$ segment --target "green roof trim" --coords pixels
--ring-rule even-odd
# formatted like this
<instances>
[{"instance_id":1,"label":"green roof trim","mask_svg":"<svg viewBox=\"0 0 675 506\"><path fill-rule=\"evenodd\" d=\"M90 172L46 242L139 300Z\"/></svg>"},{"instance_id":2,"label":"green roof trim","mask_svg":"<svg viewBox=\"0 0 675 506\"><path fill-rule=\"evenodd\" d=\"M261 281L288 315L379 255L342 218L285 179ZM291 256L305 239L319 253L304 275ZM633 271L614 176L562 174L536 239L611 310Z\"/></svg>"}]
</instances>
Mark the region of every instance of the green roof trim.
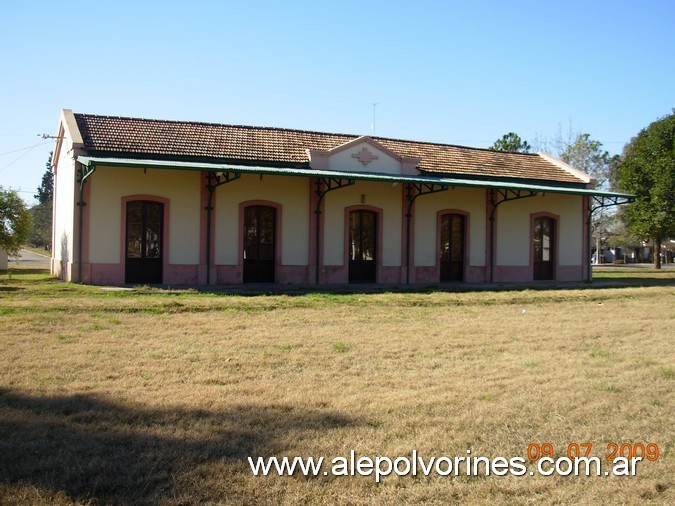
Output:
<instances>
[{"instance_id":1,"label":"green roof trim","mask_svg":"<svg viewBox=\"0 0 675 506\"><path fill-rule=\"evenodd\" d=\"M423 175L416 176L353 172L287 167L269 167L211 163L158 160L151 160L131 158L117 158L78 156L77 161L91 168L99 166L178 170L186 170L220 172L233 172L243 174L259 174L304 177L318 177L339 178L390 183L410 183L433 184L447 186L470 187L492 189L521 190L539 193L557 193L566 194L625 198L630 200L634 199L635 195L585 188L576 188L565 186L519 183L508 180L477 180L465 178L454 178Z\"/></svg>"}]
</instances>

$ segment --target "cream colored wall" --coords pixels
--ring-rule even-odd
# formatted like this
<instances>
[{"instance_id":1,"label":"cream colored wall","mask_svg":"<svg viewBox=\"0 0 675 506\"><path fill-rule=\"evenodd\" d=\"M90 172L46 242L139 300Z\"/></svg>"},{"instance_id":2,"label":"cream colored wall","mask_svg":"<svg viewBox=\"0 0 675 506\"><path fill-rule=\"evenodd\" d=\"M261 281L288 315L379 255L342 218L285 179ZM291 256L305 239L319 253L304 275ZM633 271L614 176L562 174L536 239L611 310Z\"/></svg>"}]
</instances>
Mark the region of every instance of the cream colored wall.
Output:
<instances>
[{"instance_id":1,"label":"cream colored wall","mask_svg":"<svg viewBox=\"0 0 675 506\"><path fill-rule=\"evenodd\" d=\"M145 173L143 169L133 168L107 167L97 167L94 174L87 181L91 185L88 206L90 215L89 258L91 263L120 263L120 245L123 240L122 233L122 197L137 195L145 195L161 197L169 200L169 218L164 231L169 234L169 264L198 264L200 245L200 172L194 171L149 169Z\"/></svg>"},{"instance_id":2,"label":"cream colored wall","mask_svg":"<svg viewBox=\"0 0 675 506\"><path fill-rule=\"evenodd\" d=\"M240 222L239 209L240 203L255 200L271 201L282 206L281 211L281 265L308 265L309 225L310 210L309 205L309 179L300 177L286 177L274 176L242 175L240 179L224 185L216 190L214 255L216 265L236 265L239 260L239 230Z\"/></svg>"},{"instance_id":3,"label":"cream colored wall","mask_svg":"<svg viewBox=\"0 0 675 506\"><path fill-rule=\"evenodd\" d=\"M383 266L401 266L402 216L402 186L365 181L357 181L355 185L333 191L327 194L325 198L324 217L324 265L331 266L339 266L344 264L345 207L361 205L361 196L365 194L365 205L377 207L382 209L382 237L383 245L378 244Z\"/></svg>"},{"instance_id":4,"label":"cream colored wall","mask_svg":"<svg viewBox=\"0 0 675 506\"><path fill-rule=\"evenodd\" d=\"M72 142L67 136L63 142L56 165L56 174L54 180L54 190L53 240L52 255L56 261L73 261L75 214L77 208L76 201L79 197L79 186L76 182L75 171L75 162L72 157ZM78 192L76 196L76 187Z\"/></svg>"},{"instance_id":5,"label":"cream colored wall","mask_svg":"<svg viewBox=\"0 0 675 506\"><path fill-rule=\"evenodd\" d=\"M414 219L415 223L414 230L414 266L435 266L438 259L437 244L437 213L442 210L449 209L463 211L469 214L469 258L471 266L485 266L486 232L486 197L484 189L456 187L443 192L418 197L415 202Z\"/></svg>"},{"instance_id":6,"label":"cream colored wall","mask_svg":"<svg viewBox=\"0 0 675 506\"><path fill-rule=\"evenodd\" d=\"M335 153L330 156L329 163L329 169L337 171L362 172L389 174L401 174L401 165L400 161L381 151L365 142L362 142ZM360 161L352 156L360 152L364 147L372 154L379 157L364 166Z\"/></svg>"},{"instance_id":7,"label":"cream colored wall","mask_svg":"<svg viewBox=\"0 0 675 506\"><path fill-rule=\"evenodd\" d=\"M530 216L534 213L547 212L559 216L558 227L558 265L570 265L577 266L582 264L582 243L584 232L582 205L581 195L548 194L505 203L500 205L497 211L496 234L497 247L496 260L497 265L525 266L530 264L531 230Z\"/></svg>"}]
</instances>

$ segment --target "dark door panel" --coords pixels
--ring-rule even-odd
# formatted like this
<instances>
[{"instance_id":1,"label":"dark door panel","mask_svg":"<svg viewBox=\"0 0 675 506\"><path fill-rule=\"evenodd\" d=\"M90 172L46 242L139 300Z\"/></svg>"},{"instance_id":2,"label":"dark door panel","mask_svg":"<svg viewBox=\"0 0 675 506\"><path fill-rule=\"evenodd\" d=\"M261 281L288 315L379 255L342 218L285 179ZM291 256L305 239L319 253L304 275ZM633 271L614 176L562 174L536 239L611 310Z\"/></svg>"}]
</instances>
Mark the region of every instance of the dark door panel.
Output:
<instances>
[{"instance_id":1,"label":"dark door panel","mask_svg":"<svg viewBox=\"0 0 675 506\"><path fill-rule=\"evenodd\" d=\"M243 264L243 283L275 283L276 215L276 209L269 206L249 206L244 209Z\"/></svg>"},{"instance_id":2,"label":"dark door panel","mask_svg":"<svg viewBox=\"0 0 675 506\"><path fill-rule=\"evenodd\" d=\"M554 279L554 258L555 246L554 242L555 230L555 221L551 218L545 217L535 218L534 227L533 248L534 252L533 265L533 280L550 280Z\"/></svg>"},{"instance_id":3,"label":"dark door panel","mask_svg":"<svg viewBox=\"0 0 675 506\"><path fill-rule=\"evenodd\" d=\"M376 271L377 257L377 213L373 211L361 210L350 212L349 219L349 283L375 283L377 275Z\"/></svg>"},{"instance_id":4,"label":"dark door panel","mask_svg":"<svg viewBox=\"0 0 675 506\"><path fill-rule=\"evenodd\" d=\"M162 242L163 238L163 213L164 207L162 203L150 201L133 201L127 203L126 212L126 242L125 283L161 283L163 274L162 270L163 260Z\"/></svg>"},{"instance_id":5,"label":"dark door panel","mask_svg":"<svg viewBox=\"0 0 675 506\"><path fill-rule=\"evenodd\" d=\"M441 217L441 245L440 268L440 281L463 281L464 277L464 259L465 235L464 216L457 214L446 214Z\"/></svg>"}]
</instances>

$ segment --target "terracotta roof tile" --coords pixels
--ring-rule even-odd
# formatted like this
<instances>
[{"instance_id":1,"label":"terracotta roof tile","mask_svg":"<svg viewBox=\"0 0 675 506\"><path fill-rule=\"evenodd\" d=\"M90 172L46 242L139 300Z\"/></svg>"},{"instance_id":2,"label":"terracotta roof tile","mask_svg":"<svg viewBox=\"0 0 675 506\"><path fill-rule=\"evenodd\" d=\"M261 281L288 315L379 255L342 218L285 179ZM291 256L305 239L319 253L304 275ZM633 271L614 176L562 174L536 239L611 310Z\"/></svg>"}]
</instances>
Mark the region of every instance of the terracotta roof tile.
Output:
<instances>
[{"instance_id":1,"label":"terracotta roof tile","mask_svg":"<svg viewBox=\"0 0 675 506\"><path fill-rule=\"evenodd\" d=\"M309 162L307 149L329 150L359 137L355 135L336 134L275 128L102 116L85 114L74 114L86 149L91 154L133 155L146 158L159 157L165 158L211 160L277 164L292 166L307 166ZM373 139L398 155L422 159L417 167L424 171L462 176L519 178L583 184L579 177L536 154L509 153L443 144L373 137Z\"/></svg>"}]
</instances>

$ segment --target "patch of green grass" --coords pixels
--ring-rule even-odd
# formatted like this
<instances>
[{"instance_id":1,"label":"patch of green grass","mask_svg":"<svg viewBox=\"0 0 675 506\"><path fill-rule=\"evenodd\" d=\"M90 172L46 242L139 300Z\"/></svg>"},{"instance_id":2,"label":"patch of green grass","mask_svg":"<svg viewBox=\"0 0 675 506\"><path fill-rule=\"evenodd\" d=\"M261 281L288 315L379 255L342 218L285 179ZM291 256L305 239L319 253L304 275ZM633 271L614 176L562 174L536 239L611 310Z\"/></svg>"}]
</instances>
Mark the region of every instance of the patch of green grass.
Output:
<instances>
[{"instance_id":1,"label":"patch of green grass","mask_svg":"<svg viewBox=\"0 0 675 506\"><path fill-rule=\"evenodd\" d=\"M613 355L608 351L604 350L600 348L592 348L589 353L589 355L593 358L597 358L608 359L612 358Z\"/></svg>"},{"instance_id":2,"label":"patch of green grass","mask_svg":"<svg viewBox=\"0 0 675 506\"><path fill-rule=\"evenodd\" d=\"M600 390L605 392L612 393L620 393L624 391L624 389L611 384L605 384L601 386Z\"/></svg>"},{"instance_id":3,"label":"patch of green grass","mask_svg":"<svg viewBox=\"0 0 675 506\"><path fill-rule=\"evenodd\" d=\"M525 367L532 368L530 367L535 367L537 366L537 362L535 360L529 359L524 362Z\"/></svg>"},{"instance_id":4,"label":"patch of green grass","mask_svg":"<svg viewBox=\"0 0 675 506\"><path fill-rule=\"evenodd\" d=\"M56 337L59 341L68 343L70 342L74 342L76 339L76 337L72 335L68 334L64 334L60 333Z\"/></svg>"},{"instance_id":5,"label":"patch of green grass","mask_svg":"<svg viewBox=\"0 0 675 506\"><path fill-rule=\"evenodd\" d=\"M671 367L662 367L660 370L661 375L665 378L668 379L674 379L675 377L675 368Z\"/></svg>"},{"instance_id":6,"label":"patch of green grass","mask_svg":"<svg viewBox=\"0 0 675 506\"><path fill-rule=\"evenodd\" d=\"M350 350L352 346L348 343L343 341L333 342L333 347L335 351L340 352L346 352Z\"/></svg>"},{"instance_id":7,"label":"patch of green grass","mask_svg":"<svg viewBox=\"0 0 675 506\"><path fill-rule=\"evenodd\" d=\"M648 368L657 364L658 362L650 358L641 357L632 364L634 368L639 369L644 368Z\"/></svg>"}]
</instances>

